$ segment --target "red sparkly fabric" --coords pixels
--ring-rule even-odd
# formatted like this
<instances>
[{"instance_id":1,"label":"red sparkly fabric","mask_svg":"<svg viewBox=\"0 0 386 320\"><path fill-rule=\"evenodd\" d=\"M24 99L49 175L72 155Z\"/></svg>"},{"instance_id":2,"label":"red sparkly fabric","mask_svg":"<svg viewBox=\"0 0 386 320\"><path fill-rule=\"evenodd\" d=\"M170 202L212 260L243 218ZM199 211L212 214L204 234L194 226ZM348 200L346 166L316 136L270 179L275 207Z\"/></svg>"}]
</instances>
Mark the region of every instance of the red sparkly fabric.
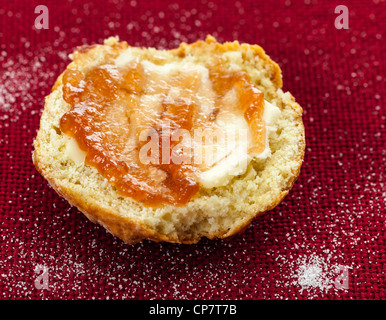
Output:
<instances>
[{"instance_id":1,"label":"red sparkly fabric","mask_svg":"<svg viewBox=\"0 0 386 320\"><path fill-rule=\"evenodd\" d=\"M37 15L34 11L41 1L0 1L0 137L1 149L0 212L0 299L318 299L385 299L385 184L385 39L386 2L380 0L343 2L349 9L349 29L336 29L334 23L337 16L333 11L342 1L303 0L259 1L208 0L172 2L160 1L44 1L49 10L49 30L36 30L33 25ZM77 210L56 194L36 171L31 161L32 143L37 131L45 97L58 76L69 62L67 56L76 45L100 43L109 35L118 35L132 45L172 49L182 41L193 42L211 33L220 41L237 40L261 45L272 58L279 63L283 72L284 90L292 93L303 108L307 143L305 159L299 179L286 199L270 213L257 219L244 233L230 240L203 241L196 245L158 244L146 241L131 247L109 234L101 227L90 222Z\"/></svg>"}]
</instances>

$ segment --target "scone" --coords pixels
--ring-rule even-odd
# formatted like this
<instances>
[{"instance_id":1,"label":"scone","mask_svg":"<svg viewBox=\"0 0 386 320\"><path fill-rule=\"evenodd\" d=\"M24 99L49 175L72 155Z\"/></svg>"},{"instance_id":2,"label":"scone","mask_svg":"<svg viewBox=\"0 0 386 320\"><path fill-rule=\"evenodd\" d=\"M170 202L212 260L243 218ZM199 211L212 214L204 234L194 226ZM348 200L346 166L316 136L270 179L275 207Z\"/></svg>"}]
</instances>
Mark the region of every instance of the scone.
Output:
<instances>
[{"instance_id":1,"label":"scone","mask_svg":"<svg viewBox=\"0 0 386 320\"><path fill-rule=\"evenodd\" d=\"M108 38L103 45L84 46L77 49L70 57L73 61L58 78L51 93L46 99L38 133L34 143L33 161L37 169L57 192L80 210L92 221L100 224L127 243L132 244L145 239L190 244L198 242L203 236L211 239L229 237L245 229L255 217L275 207L288 193L299 174L304 155L305 141L301 108L289 92L283 92L280 67L265 54L261 47L237 42L219 43L209 35L205 40L190 44L182 43L178 48L171 50L132 47L116 38Z\"/></svg>"}]
</instances>

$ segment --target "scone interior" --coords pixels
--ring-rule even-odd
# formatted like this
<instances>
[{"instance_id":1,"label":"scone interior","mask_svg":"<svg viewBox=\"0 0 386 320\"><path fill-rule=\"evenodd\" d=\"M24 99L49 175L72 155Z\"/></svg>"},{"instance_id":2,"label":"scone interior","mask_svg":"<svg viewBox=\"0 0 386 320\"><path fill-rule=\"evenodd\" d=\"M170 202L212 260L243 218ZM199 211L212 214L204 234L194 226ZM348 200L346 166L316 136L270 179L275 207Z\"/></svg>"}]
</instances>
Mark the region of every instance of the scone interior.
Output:
<instances>
[{"instance_id":1,"label":"scone interior","mask_svg":"<svg viewBox=\"0 0 386 320\"><path fill-rule=\"evenodd\" d=\"M80 49L70 56L74 61L66 68L86 72L92 68L106 64L112 56L117 57L116 63L125 63L127 56L138 56L155 65L173 64L187 61L191 64L201 67L208 65L208 61L221 61L222 67L228 70L241 70L249 75L251 83L263 92L266 103L279 109L267 136L265 156L251 157L245 169L240 175L229 176L220 183L212 183L213 177L203 180L197 193L184 205L163 204L154 207L146 205L120 193L114 185L101 175L95 167L85 164L74 143L60 128L60 119L72 108L63 98L63 74L59 77L51 93L46 100L38 134L34 142L35 148L33 159L36 167L57 192L82 211L89 219L102 225L112 233L128 243L133 243L146 239L182 243L196 243L203 237L212 238L223 238L233 235L247 227L256 216L273 208L287 195L298 175L303 160L305 144L302 118L302 110L290 93L282 91L281 73L278 65L271 60L259 46L235 42L220 44L212 37L208 36L206 40L190 44L182 43L179 48L172 50L143 49L131 47L115 38L108 38L104 44Z\"/></svg>"}]
</instances>

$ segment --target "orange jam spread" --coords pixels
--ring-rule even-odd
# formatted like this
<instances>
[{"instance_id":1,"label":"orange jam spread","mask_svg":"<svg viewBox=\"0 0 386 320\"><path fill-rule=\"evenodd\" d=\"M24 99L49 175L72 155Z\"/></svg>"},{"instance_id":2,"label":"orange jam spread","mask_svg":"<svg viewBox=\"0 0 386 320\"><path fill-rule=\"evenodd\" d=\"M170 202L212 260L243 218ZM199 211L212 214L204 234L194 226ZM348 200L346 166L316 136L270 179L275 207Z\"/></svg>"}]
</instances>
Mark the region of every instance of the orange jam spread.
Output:
<instances>
[{"instance_id":1,"label":"orange jam spread","mask_svg":"<svg viewBox=\"0 0 386 320\"><path fill-rule=\"evenodd\" d=\"M86 72L68 68L63 74L63 98L72 108L64 114L59 122L62 131L76 140L80 149L86 152L86 163L96 168L102 176L115 186L119 193L150 206L156 206L164 204L181 205L186 204L199 190L198 176L203 167L195 163L190 155L181 163L161 161L169 157L173 146L177 145L180 140L172 139L173 132L179 128L191 132L196 129L211 126L219 114L227 112L235 116L241 115L249 125L253 142L248 151L257 155L265 149L265 125L262 119L264 108L264 94L251 84L249 75L242 71L227 71L220 66L207 66L210 86L202 84L202 76L199 71L173 72L163 76L150 68L145 68L141 58L137 57L124 65L116 65L113 60L109 63L92 68ZM156 134L160 142L160 148L158 153L159 161L155 163L144 163L140 158L140 149ZM197 96L200 89L211 93L214 103L210 110L201 109ZM231 90L237 99L232 104L226 103L224 98ZM165 140L172 147L166 150L161 147ZM145 139L141 139L141 135L145 131Z\"/></svg>"}]
</instances>

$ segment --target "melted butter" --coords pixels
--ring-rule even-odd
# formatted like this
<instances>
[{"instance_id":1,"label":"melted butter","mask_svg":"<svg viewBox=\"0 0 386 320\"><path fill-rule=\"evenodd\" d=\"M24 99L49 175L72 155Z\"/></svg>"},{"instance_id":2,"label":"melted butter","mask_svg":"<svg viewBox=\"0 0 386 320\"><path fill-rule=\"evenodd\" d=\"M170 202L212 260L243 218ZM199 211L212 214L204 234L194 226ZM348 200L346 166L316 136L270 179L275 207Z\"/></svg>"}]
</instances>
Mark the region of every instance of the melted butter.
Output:
<instances>
[{"instance_id":1,"label":"melted butter","mask_svg":"<svg viewBox=\"0 0 386 320\"><path fill-rule=\"evenodd\" d=\"M82 165L84 162L86 157L86 153L82 150L79 148L78 144L75 139L71 137L66 135L65 137L66 141L66 147L65 151L68 157L77 165Z\"/></svg>"},{"instance_id":2,"label":"melted butter","mask_svg":"<svg viewBox=\"0 0 386 320\"><path fill-rule=\"evenodd\" d=\"M242 71L226 71L219 66L202 66L182 62L159 65L128 54L108 64L96 67L84 73L77 70L66 69L63 78L63 97L72 107L60 120L60 129L76 141L80 149L86 153L85 162L94 167L117 188L119 192L147 205L154 206L165 204L182 205L186 203L198 192L200 184L205 187L212 187L217 184L208 183L208 177L213 180L213 173L226 173L248 155L258 155L263 153L267 146L266 127L263 119L264 111L264 94L251 84L249 75ZM160 145L166 140L172 149L180 144L183 148L185 140L173 139L173 133L181 128L192 135L190 151L202 148L199 153L210 160L204 163L197 161L195 152L189 152L182 163L165 163L164 159L171 158L161 147L158 153L158 163L144 163L139 156L140 150L152 139L151 135L157 133ZM204 144L200 138L196 140L194 132L198 129L213 135L220 130L226 132L220 138L215 137L216 142ZM247 135L228 143L235 134L231 129L236 130L240 128L247 128ZM242 145L247 149L244 154L233 152ZM233 169L233 175L243 173L241 168ZM208 171L207 180L202 179ZM168 132L165 138L164 128ZM226 143L229 148L222 148Z\"/></svg>"}]
</instances>

